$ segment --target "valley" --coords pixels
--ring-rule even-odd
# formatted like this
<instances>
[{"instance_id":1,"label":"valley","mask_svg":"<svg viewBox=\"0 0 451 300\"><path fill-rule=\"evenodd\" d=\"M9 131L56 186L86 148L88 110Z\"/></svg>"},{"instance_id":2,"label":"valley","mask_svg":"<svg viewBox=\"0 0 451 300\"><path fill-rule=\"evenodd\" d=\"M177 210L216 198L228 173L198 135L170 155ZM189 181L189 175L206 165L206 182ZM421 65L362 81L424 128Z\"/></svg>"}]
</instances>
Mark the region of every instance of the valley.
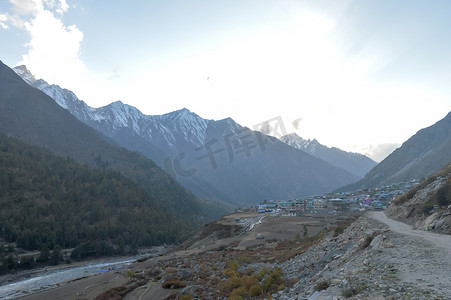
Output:
<instances>
[{"instance_id":1,"label":"valley","mask_svg":"<svg viewBox=\"0 0 451 300\"><path fill-rule=\"evenodd\" d=\"M296 135L272 136L253 128L242 126L230 118L215 120L205 119L185 108L160 115L145 115L136 108L119 101L97 108L90 107L72 92L34 77L24 66L11 69L0 62L0 275L0 297L11 299L185 299L328 299L446 299L451 293L446 282L450 270L449 235L451 228L451 113L431 126L420 130L379 164L362 155L324 146L315 139L305 140ZM410 224L421 233L385 216ZM150 248L159 250L152 253L143 253Z\"/></svg>"},{"instance_id":2,"label":"valley","mask_svg":"<svg viewBox=\"0 0 451 300\"><path fill-rule=\"evenodd\" d=\"M205 226L203 230L193 237L167 253L160 252L156 257L141 258L131 264L128 258L125 264L116 264L117 268L112 268L107 272L91 275L87 273L80 278L67 281L60 280L50 286L43 286L49 290L29 295L23 299L91 299L125 284L128 293L125 299L162 299L180 291L162 288L162 282L171 276L167 276L159 283L153 283L148 274L154 274L153 277L165 277L164 274L182 274L183 280L196 284L207 280L206 276L211 276L210 272L218 272L218 276L222 274L228 261L239 261L242 266L255 267L259 269L266 267L274 269L276 260L281 263L294 256L305 251L319 241L317 235L324 230L330 230L339 223L356 217L345 215L326 216L317 214L297 216L284 216L272 213L261 214L254 212L245 212L225 216L216 222ZM202 287L210 293L216 293L217 286L215 284ZM181 265L193 265L184 274ZM141 286L143 282L144 278L148 278L149 282ZM130 270L133 270L133 277L129 278ZM99 270L105 268L97 264ZM80 270L85 270L88 266L83 266ZM303 236L305 227L307 235ZM25 288L21 294L27 293ZM201 299L210 297L205 295Z\"/></svg>"},{"instance_id":3,"label":"valley","mask_svg":"<svg viewBox=\"0 0 451 300\"><path fill-rule=\"evenodd\" d=\"M382 299L447 299L451 292L448 282L451 265L451 237L413 230L404 224L388 219L383 212L368 212L364 214L335 216L325 222L324 216L308 215L297 217L284 217L271 214L240 213L226 216L217 222L209 224L196 236L182 244L176 249L156 257L144 258L116 269L60 284L54 288L21 298L29 300L63 299L237 299L250 297L280 299ZM298 237L304 224L308 227L308 236Z\"/></svg>"}]
</instances>

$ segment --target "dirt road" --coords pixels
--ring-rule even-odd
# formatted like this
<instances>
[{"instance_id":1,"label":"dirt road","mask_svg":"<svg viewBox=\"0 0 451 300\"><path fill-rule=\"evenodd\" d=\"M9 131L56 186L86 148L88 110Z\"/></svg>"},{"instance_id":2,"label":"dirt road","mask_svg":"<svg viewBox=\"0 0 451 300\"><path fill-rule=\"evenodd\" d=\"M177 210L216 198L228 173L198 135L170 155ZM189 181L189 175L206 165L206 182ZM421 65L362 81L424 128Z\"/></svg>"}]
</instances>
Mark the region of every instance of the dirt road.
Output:
<instances>
[{"instance_id":1,"label":"dirt road","mask_svg":"<svg viewBox=\"0 0 451 300\"><path fill-rule=\"evenodd\" d=\"M367 215L374 219L384 223L393 231L401 234L424 239L430 242L436 246L445 250L451 255L451 236L447 235L436 234L431 232L412 229L410 225L391 219L386 216L384 212L372 212Z\"/></svg>"}]
</instances>

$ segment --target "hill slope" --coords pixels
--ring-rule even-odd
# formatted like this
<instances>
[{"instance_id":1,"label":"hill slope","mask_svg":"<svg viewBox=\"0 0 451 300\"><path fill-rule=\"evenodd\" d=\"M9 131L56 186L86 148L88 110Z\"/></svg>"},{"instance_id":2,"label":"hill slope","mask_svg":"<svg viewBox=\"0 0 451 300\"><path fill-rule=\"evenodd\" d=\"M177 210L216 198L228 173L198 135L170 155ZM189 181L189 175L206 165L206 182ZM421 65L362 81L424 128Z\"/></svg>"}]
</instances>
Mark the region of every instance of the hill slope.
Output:
<instances>
[{"instance_id":1,"label":"hill slope","mask_svg":"<svg viewBox=\"0 0 451 300\"><path fill-rule=\"evenodd\" d=\"M89 245L93 253L78 253L83 257L88 255L125 254L125 247L151 246L182 241L188 236L190 226L159 202L151 197L149 193L133 181L116 172L94 169L79 165L72 159L59 157L36 146L32 146L0 134L0 236L10 243L16 242L18 247L29 250L40 250L46 247L52 249L58 245L63 248L71 248Z\"/></svg>"},{"instance_id":2,"label":"hill slope","mask_svg":"<svg viewBox=\"0 0 451 300\"><path fill-rule=\"evenodd\" d=\"M255 204L265 199L284 199L323 193L348 183L356 181L358 177L340 168L335 167L302 151L293 148L275 139L241 126L229 118L217 121L204 119L186 109L181 110L158 116L145 115L135 108L118 101L101 108L91 108L81 101L71 92L49 84L42 80L35 80L24 67L16 67L16 71L31 84L54 98L56 102L70 111L74 116L124 147L140 152L153 160L185 186L198 195L237 206Z\"/></svg>"},{"instance_id":3,"label":"hill slope","mask_svg":"<svg viewBox=\"0 0 451 300\"><path fill-rule=\"evenodd\" d=\"M93 129L78 120L66 110L56 104L54 100L41 91L28 85L12 70L0 62L0 131L7 135L16 137L28 143L44 147L59 155L65 157L69 156L82 163L94 167L117 171L136 182L145 189L155 199L163 203L170 209L178 214L181 218L188 219L193 226L198 223L201 216L201 210L199 204L194 195L181 186L163 171L154 163L140 154L110 144Z\"/></svg>"},{"instance_id":4,"label":"hill slope","mask_svg":"<svg viewBox=\"0 0 451 300\"><path fill-rule=\"evenodd\" d=\"M445 166L451 161L451 113L448 113L446 117L429 127L423 129L419 131L375 167L361 180L355 183L340 189L341 191L356 190L360 188L373 188L382 185L426 177L438 171Z\"/></svg>"},{"instance_id":5,"label":"hill slope","mask_svg":"<svg viewBox=\"0 0 451 300\"><path fill-rule=\"evenodd\" d=\"M451 235L451 216L449 207L451 204L451 163L435 174L431 176L405 194L394 200L387 211L387 215L394 219L404 222L420 229L433 230L440 233Z\"/></svg>"}]
</instances>

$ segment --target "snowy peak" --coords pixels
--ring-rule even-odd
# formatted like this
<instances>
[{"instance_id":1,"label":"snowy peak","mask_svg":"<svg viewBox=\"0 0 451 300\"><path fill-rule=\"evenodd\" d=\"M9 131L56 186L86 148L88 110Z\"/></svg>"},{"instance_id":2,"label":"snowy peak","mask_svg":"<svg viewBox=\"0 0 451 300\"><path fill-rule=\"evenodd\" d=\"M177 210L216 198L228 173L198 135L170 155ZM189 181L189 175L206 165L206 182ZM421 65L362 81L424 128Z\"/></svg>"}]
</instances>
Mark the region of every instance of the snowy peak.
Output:
<instances>
[{"instance_id":1,"label":"snowy peak","mask_svg":"<svg viewBox=\"0 0 451 300\"><path fill-rule=\"evenodd\" d=\"M170 131L174 133L182 136L188 141L192 142L197 145L201 145L204 141L207 128L210 121L202 118L196 114L185 108L179 110L159 116L154 116L155 121L160 122L166 128Z\"/></svg>"},{"instance_id":2,"label":"snowy peak","mask_svg":"<svg viewBox=\"0 0 451 300\"><path fill-rule=\"evenodd\" d=\"M145 115L135 107L132 106L124 103L120 101L116 101L106 106L100 108L97 110L109 110L114 113L114 115L119 117L122 119L130 119L137 120L141 119L145 117Z\"/></svg>"},{"instance_id":3,"label":"snowy peak","mask_svg":"<svg viewBox=\"0 0 451 300\"><path fill-rule=\"evenodd\" d=\"M66 89L62 89L59 85L50 85L45 81L41 79L37 80L35 76L28 70L26 66L22 65L14 68L13 69L25 82L34 87L42 91L52 98L62 107L66 109L69 109L70 104L76 102L81 101L76 97L74 93Z\"/></svg>"},{"instance_id":4,"label":"snowy peak","mask_svg":"<svg viewBox=\"0 0 451 300\"><path fill-rule=\"evenodd\" d=\"M328 162L333 165L344 169L360 177L362 177L374 167L377 163L362 154L347 152L334 147L330 148L320 143L315 139L311 140L304 139L295 133L291 133L280 138L281 141L293 147L310 154L316 157Z\"/></svg>"},{"instance_id":5,"label":"snowy peak","mask_svg":"<svg viewBox=\"0 0 451 300\"><path fill-rule=\"evenodd\" d=\"M177 121L177 122L186 124L193 123L206 123L207 120L206 120L202 118L196 114L185 108L178 110L162 115L161 114L161 119L164 120Z\"/></svg>"},{"instance_id":6,"label":"snowy peak","mask_svg":"<svg viewBox=\"0 0 451 300\"><path fill-rule=\"evenodd\" d=\"M316 139L312 140L308 140L304 139L295 133L291 133L284 136L280 138L281 141L295 148L314 154L316 151L317 146L322 146Z\"/></svg>"},{"instance_id":7,"label":"snowy peak","mask_svg":"<svg viewBox=\"0 0 451 300\"><path fill-rule=\"evenodd\" d=\"M18 66L13 70L30 85L42 91L52 98L62 107L68 110L81 121L112 137L130 132L134 135L141 136L146 139L152 141L157 136L162 137L172 149L177 136L198 145L203 145L207 127L210 121L203 119L194 113L185 108L169 113L162 115L146 115L136 108L120 101L116 101L100 108L94 108L90 107L84 102L78 99L74 93L57 85L51 85L41 79L37 80L25 66Z\"/></svg>"},{"instance_id":8,"label":"snowy peak","mask_svg":"<svg viewBox=\"0 0 451 300\"><path fill-rule=\"evenodd\" d=\"M116 101L100 108L92 109L91 120L107 124L113 128L111 129L119 129L123 127L127 127L133 130L133 132L138 133L140 132L140 123L146 117L138 109L132 106L125 104L120 101Z\"/></svg>"},{"instance_id":9,"label":"snowy peak","mask_svg":"<svg viewBox=\"0 0 451 300\"><path fill-rule=\"evenodd\" d=\"M29 71L25 65L21 65L13 68L13 69L27 84L32 85L36 80L35 76Z\"/></svg>"},{"instance_id":10,"label":"snowy peak","mask_svg":"<svg viewBox=\"0 0 451 300\"><path fill-rule=\"evenodd\" d=\"M61 106L68 109L73 115L119 145L134 151L139 151L155 161L169 173L186 186L203 197L210 199L217 199L239 205L256 202L264 198L282 199L299 195L316 194L336 188L357 180L357 177L341 169L293 149L271 138L272 143L264 143L263 148L252 134L250 129L242 127L230 118L217 121L204 119L185 108L162 115L145 115L136 108L118 101L99 108L91 108L77 98L74 94L55 85L50 85L39 79L32 84L52 97ZM20 68L19 74L31 78L24 68Z\"/></svg>"}]
</instances>

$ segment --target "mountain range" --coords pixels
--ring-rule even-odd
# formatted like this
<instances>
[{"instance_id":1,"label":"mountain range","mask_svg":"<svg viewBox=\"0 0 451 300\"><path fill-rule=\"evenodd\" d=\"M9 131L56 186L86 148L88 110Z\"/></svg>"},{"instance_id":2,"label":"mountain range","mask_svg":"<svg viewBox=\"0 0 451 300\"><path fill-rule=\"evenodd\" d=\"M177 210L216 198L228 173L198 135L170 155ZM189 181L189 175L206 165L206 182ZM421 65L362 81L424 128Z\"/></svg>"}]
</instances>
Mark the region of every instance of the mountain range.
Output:
<instances>
[{"instance_id":1,"label":"mountain range","mask_svg":"<svg viewBox=\"0 0 451 300\"><path fill-rule=\"evenodd\" d=\"M306 196L323 193L358 180L358 176L307 153L294 148L273 137L267 136L260 132L254 131L240 125L230 118L216 121L204 119L185 108L168 114L151 116L143 114L136 108L118 101L99 108L93 108L77 98L74 93L55 85L51 85L42 80L38 80L22 65L14 69L28 84L41 90L54 99L61 107L66 109L79 120L93 128L108 140L128 149L142 153L154 161L184 186L200 197L214 200L216 204L229 209L233 207L255 204L266 199L283 199Z\"/></svg>"},{"instance_id":2,"label":"mountain range","mask_svg":"<svg viewBox=\"0 0 451 300\"><path fill-rule=\"evenodd\" d=\"M179 182L201 197L214 200L214 206L221 206L224 210L243 205L253 204L264 199L282 199L323 193L335 189L341 185L346 187L338 190L353 190L366 187L370 188L391 183L429 176L451 161L451 137L450 114L432 126L421 130L379 164L360 154L346 152L339 149L326 147L315 140L306 140L295 134L286 135L279 140L239 125L231 118L216 121L204 119L185 108L168 114L151 116L143 114L136 108L118 101L99 108L90 107L72 92L55 85L51 85L41 79L37 80L24 66L13 68L27 83L41 90L51 97L60 105L81 121L98 131L105 140L134 151L138 151L154 161Z\"/></svg>"},{"instance_id":3,"label":"mountain range","mask_svg":"<svg viewBox=\"0 0 451 300\"><path fill-rule=\"evenodd\" d=\"M366 174L374 167L378 164L376 162L364 155L357 153L347 152L335 147L330 148L320 143L315 139L304 139L295 133L293 133L281 137L280 140L289 145L306 152L335 166L336 166L362 178Z\"/></svg>"},{"instance_id":4,"label":"mountain range","mask_svg":"<svg viewBox=\"0 0 451 300\"><path fill-rule=\"evenodd\" d=\"M137 183L149 193L150 197L164 204L166 208L176 213L178 218L185 220L193 226L198 226L203 213L198 199L172 178L151 160L140 154L107 142L106 138L92 128L81 122L65 109L56 104L54 100L43 92L27 84L11 69L0 61L0 131L8 136L17 138L27 143L42 147L62 157L69 157L92 168L97 168L119 172Z\"/></svg>"},{"instance_id":5,"label":"mountain range","mask_svg":"<svg viewBox=\"0 0 451 300\"><path fill-rule=\"evenodd\" d=\"M355 183L338 190L341 191L350 191L362 188L372 188L383 185L404 181L409 181L413 179L418 179L425 178L445 167L451 160L451 111L443 119L428 127L420 130L410 138L369 172L362 179Z\"/></svg>"}]
</instances>

